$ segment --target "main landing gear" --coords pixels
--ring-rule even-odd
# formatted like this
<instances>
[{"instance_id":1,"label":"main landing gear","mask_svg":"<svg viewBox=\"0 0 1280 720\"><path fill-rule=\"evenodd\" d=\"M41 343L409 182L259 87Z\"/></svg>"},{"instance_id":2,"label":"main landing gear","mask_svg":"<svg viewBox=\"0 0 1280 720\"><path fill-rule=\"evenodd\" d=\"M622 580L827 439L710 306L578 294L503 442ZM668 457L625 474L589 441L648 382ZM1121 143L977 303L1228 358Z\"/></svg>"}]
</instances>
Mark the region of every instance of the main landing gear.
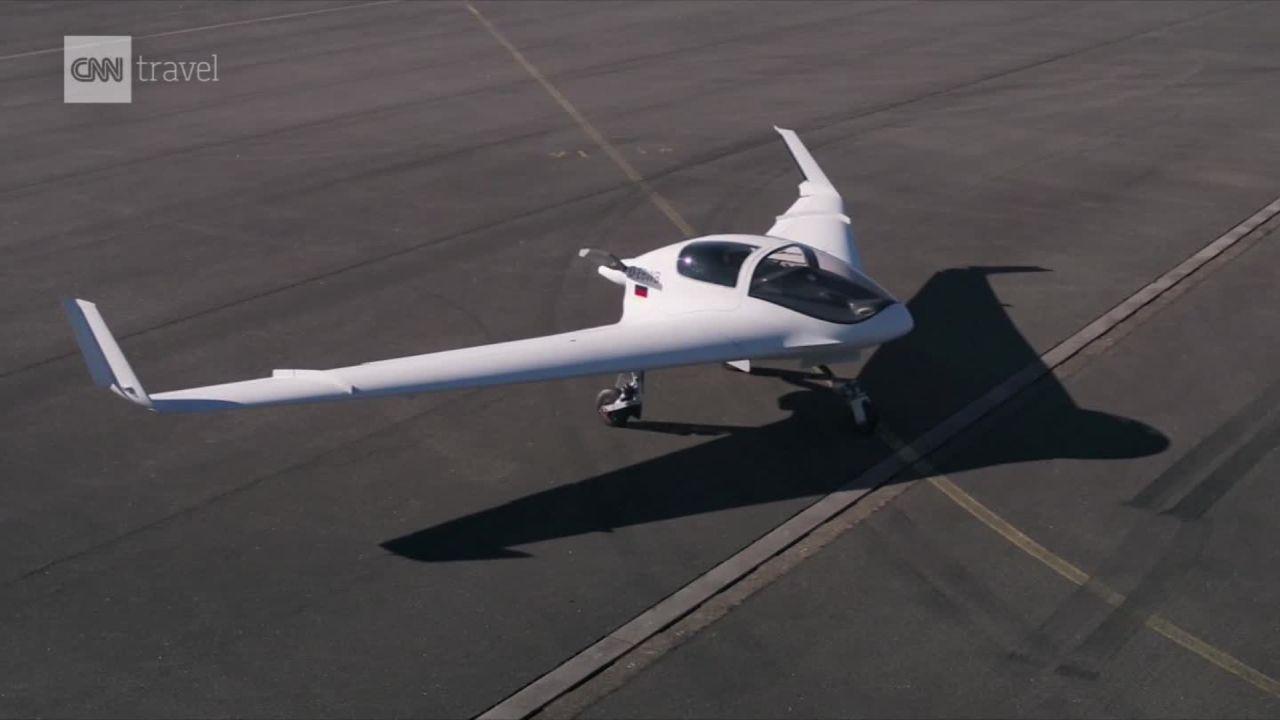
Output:
<instances>
[{"instance_id":1,"label":"main landing gear","mask_svg":"<svg viewBox=\"0 0 1280 720\"><path fill-rule=\"evenodd\" d=\"M596 409L603 423L613 427L625 426L629 421L641 418L645 375L642 370L618 374L615 386L600 391L596 399ZM849 409L856 429L863 434L873 434L880 416L867 393L856 380L838 381L833 372L825 365L819 365L819 369L825 377L827 385Z\"/></svg>"},{"instance_id":2,"label":"main landing gear","mask_svg":"<svg viewBox=\"0 0 1280 720\"><path fill-rule=\"evenodd\" d=\"M874 433L879 417L877 409L866 392L856 380L837 382L834 373L826 365L820 365L819 368L827 378L828 385L834 390L837 395L847 406L851 413L855 427L860 433L869 435Z\"/></svg>"},{"instance_id":3,"label":"main landing gear","mask_svg":"<svg viewBox=\"0 0 1280 720\"><path fill-rule=\"evenodd\" d=\"M618 374L614 388L606 388L597 395L596 402L597 410L602 422L610 426L617 427L624 426L631 418L640 419L642 410L644 377L643 370Z\"/></svg>"}]
</instances>

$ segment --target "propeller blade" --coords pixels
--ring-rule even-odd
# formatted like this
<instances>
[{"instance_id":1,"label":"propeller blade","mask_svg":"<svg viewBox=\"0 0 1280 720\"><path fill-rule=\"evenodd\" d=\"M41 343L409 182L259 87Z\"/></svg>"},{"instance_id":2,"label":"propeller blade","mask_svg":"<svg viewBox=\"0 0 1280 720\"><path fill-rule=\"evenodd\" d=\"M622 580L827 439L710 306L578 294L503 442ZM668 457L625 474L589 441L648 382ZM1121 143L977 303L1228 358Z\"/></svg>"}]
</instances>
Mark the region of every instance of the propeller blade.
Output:
<instances>
[{"instance_id":1,"label":"propeller blade","mask_svg":"<svg viewBox=\"0 0 1280 720\"><path fill-rule=\"evenodd\" d=\"M589 248L584 248L579 250L578 256L600 265L621 272L625 272L629 267L616 256L604 250Z\"/></svg>"}]
</instances>

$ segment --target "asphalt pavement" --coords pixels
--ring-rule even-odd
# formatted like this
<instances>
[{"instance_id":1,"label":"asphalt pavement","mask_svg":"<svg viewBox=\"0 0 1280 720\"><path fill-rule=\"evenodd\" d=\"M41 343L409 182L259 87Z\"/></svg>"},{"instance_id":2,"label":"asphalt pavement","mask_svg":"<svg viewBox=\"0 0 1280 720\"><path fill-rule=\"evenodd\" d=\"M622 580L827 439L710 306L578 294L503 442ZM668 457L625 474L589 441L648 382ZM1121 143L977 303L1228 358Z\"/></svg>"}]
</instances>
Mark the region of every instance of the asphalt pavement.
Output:
<instances>
[{"instance_id":1,"label":"asphalt pavement","mask_svg":"<svg viewBox=\"0 0 1280 720\"><path fill-rule=\"evenodd\" d=\"M492 706L886 456L883 442L850 433L843 411L820 391L707 366L654 373L640 428L609 430L595 419L593 396L611 377L231 414L152 416L91 386L58 303L68 295L96 301L149 391L266 375L273 368L320 368L611 323L619 314L618 290L575 257L584 245L628 255L683 238L681 232L462 3L10 3L0 8L0 539L0 716L472 716ZM797 128L846 199L869 271L916 312L917 332L873 354L861 369L890 429L909 441L1280 195L1278 5L1268 3L1029 3L476 3L480 12L699 233L764 231L794 197L798 177L772 125ZM1275 716L1280 701L1085 597L922 483L587 710L590 716L894 715ZM1273 414L1250 402L1277 383L1276 238L1270 235L1174 300L1071 377L1048 382L941 462L956 482L1039 541L1262 673L1278 675ZM64 105L61 36L132 34L134 55L183 61L219 56L218 83L136 83L131 105ZM1222 473L1195 460L1201 442L1237 453Z\"/></svg>"}]
</instances>

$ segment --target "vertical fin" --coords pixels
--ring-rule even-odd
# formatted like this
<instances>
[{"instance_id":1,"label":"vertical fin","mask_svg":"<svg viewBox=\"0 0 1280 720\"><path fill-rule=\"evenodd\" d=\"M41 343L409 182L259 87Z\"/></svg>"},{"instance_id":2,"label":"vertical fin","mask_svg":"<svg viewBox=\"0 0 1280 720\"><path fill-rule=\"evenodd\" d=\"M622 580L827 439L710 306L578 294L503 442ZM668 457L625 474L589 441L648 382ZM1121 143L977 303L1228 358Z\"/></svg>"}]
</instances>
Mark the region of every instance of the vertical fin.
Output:
<instances>
[{"instance_id":1,"label":"vertical fin","mask_svg":"<svg viewBox=\"0 0 1280 720\"><path fill-rule=\"evenodd\" d=\"M800 195L807 196L822 193L838 194L834 187L815 159L800 139L794 130L774 126L775 130L781 135L805 180L800 187Z\"/></svg>"},{"instance_id":2,"label":"vertical fin","mask_svg":"<svg viewBox=\"0 0 1280 720\"><path fill-rule=\"evenodd\" d=\"M122 397L144 407L152 408L152 402L128 362L95 305L88 301L77 299L65 299L63 303L78 344L94 383L100 387L108 388Z\"/></svg>"}]
</instances>

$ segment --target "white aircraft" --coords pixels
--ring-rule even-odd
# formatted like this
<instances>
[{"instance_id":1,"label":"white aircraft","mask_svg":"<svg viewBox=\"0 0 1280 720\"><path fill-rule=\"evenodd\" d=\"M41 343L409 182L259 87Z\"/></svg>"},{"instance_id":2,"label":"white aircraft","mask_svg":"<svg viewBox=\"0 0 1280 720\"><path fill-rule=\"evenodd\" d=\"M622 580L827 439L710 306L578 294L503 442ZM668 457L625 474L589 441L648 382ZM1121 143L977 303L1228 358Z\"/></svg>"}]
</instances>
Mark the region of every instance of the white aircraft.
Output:
<instances>
[{"instance_id":1,"label":"white aircraft","mask_svg":"<svg viewBox=\"0 0 1280 720\"><path fill-rule=\"evenodd\" d=\"M804 367L819 367L850 408L858 428L870 432L877 418L869 399L855 382L836 382L826 363L856 359L860 349L879 345L910 332L914 324L907 308L865 275L841 197L793 130L777 128L803 174L798 198L764 235L711 235L676 243L624 260L602 250L584 249L578 255L598 264L599 274L625 288L622 318L615 324L548 336L379 361L332 369L276 369L270 377L152 394L145 391L94 304L78 299L63 301L94 383L144 408L159 412L190 412L391 395L548 380L620 372L614 387L600 391L595 404L602 419L613 426L641 416L645 370L721 362L747 373L755 360L795 359Z\"/></svg>"}]
</instances>

